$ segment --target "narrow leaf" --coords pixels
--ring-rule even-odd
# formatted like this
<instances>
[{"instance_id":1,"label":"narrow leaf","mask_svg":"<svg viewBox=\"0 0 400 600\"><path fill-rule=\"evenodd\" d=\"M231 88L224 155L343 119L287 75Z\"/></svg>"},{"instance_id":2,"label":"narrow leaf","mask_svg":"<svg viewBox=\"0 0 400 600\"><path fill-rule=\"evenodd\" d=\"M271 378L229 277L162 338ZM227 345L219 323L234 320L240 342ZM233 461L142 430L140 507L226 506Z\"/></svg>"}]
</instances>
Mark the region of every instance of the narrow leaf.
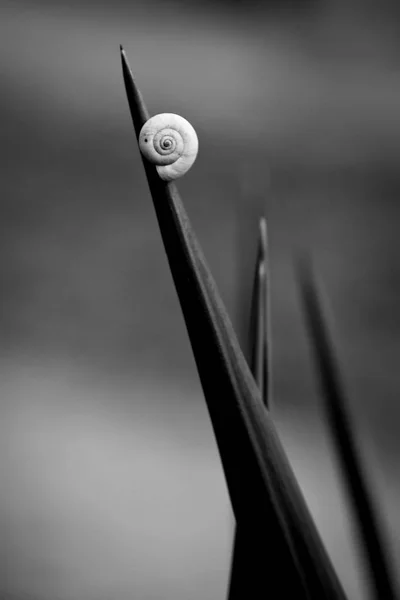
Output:
<instances>
[{"instance_id":1,"label":"narrow leaf","mask_svg":"<svg viewBox=\"0 0 400 600\"><path fill-rule=\"evenodd\" d=\"M250 358L249 362L253 376L258 386L262 400L266 408L271 408L271 345L269 321L269 276L267 230L267 224L265 218L261 218L259 222L259 229L258 250L256 260L252 296L249 334ZM264 550L265 540L257 539L252 530L244 523L237 526L234 537L228 596L229 600L235 600L243 597L249 593L249 580L255 591L262 589L265 565Z\"/></svg>"},{"instance_id":2,"label":"narrow leaf","mask_svg":"<svg viewBox=\"0 0 400 600\"><path fill-rule=\"evenodd\" d=\"M323 310L321 299L309 260L304 258L298 262L298 277L304 313L309 333L309 337L324 400L326 418L332 437L358 531L362 554L365 560L366 570L371 582L372 596L375 600L393 600L398 597L383 535L383 528L374 505L353 434L353 428L346 407L347 403L335 354L328 330L327 320Z\"/></svg>"},{"instance_id":3,"label":"narrow leaf","mask_svg":"<svg viewBox=\"0 0 400 600\"><path fill-rule=\"evenodd\" d=\"M145 170L169 264L188 332L219 450L236 521L247 524L248 530L253 532L253 539L265 539L265 587L257 592L268 597L305 599L341 599L345 597L316 529L271 420L262 404L259 392L238 343L230 321L190 223L175 185L161 181L154 166L143 160ZM122 62L127 95L137 137L147 114L142 98L136 87L123 51Z\"/></svg>"},{"instance_id":4,"label":"narrow leaf","mask_svg":"<svg viewBox=\"0 0 400 600\"><path fill-rule=\"evenodd\" d=\"M271 385L272 381L271 362L272 347L270 321L270 285L268 252L267 223L265 218L261 218L259 224L259 241L254 278L250 322L250 349L251 354L250 365L255 380L260 390L261 397L265 406L270 409L272 400L271 395Z\"/></svg>"}]
</instances>

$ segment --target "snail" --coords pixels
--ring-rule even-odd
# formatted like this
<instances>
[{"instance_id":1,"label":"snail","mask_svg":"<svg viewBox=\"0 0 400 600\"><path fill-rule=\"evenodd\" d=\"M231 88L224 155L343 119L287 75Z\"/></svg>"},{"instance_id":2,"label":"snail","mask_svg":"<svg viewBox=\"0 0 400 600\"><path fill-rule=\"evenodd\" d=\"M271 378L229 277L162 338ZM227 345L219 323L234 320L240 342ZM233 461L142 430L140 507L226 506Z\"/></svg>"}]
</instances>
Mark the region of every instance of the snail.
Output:
<instances>
[{"instance_id":1,"label":"snail","mask_svg":"<svg viewBox=\"0 0 400 600\"><path fill-rule=\"evenodd\" d=\"M139 135L139 147L141 152L148 161L155 164L160 178L167 182L180 177L186 173L195 161L198 151L198 140L196 132L190 123L185 119L178 115L170 113L163 113L151 117L143 126Z\"/></svg>"}]
</instances>

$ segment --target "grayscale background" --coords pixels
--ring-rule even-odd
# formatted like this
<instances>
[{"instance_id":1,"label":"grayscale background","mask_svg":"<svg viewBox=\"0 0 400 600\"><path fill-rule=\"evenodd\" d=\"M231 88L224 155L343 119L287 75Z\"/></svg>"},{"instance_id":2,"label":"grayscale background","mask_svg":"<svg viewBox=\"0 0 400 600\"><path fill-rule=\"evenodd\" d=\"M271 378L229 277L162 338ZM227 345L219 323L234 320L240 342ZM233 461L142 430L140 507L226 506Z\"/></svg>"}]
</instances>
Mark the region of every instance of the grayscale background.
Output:
<instances>
[{"instance_id":1,"label":"grayscale background","mask_svg":"<svg viewBox=\"0 0 400 600\"><path fill-rule=\"evenodd\" d=\"M219 600L225 599L234 523L216 445L134 137L121 75L118 45L122 42L151 113L175 112L187 118L199 132L200 150L195 166L177 185L239 336L245 348L258 219L265 212L268 216L271 258L274 367L274 419L320 532L351 600L365 597L364 580L319 398L293 271L293 257L299 248L311 249L326 294L358 439L387 532L395 564L400 566L400 404L400 269L398 232L400 211L400 12L397 2L386 0L324 0L288 2L112 1L0 1L0 129L1 133L0 234L0 463L1 597L7 600Z\"/></svg>"}]
</instances>

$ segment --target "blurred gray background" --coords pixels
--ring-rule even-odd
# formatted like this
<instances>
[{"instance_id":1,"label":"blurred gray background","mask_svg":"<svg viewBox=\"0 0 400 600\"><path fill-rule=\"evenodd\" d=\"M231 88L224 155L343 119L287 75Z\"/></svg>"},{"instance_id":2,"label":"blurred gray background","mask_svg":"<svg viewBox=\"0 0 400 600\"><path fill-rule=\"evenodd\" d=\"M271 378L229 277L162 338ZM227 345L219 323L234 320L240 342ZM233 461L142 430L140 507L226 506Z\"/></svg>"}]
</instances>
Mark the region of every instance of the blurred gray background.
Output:
<instances>
[{"instance_id":1,"label":"blurred gray background","mask_svg":"<svg viewBox=\"0 0 400 600\"><path fill-rule=\"evenodd\" d=\"M195 166L177 185L240 338L245 348L258 217L267 214L271 247L275 409L277 427L321 534L351 600L365 598L365 585L318 395L291 262L298 247L311 250L326 293L357 432L397 567L400 563L399 401L400 385L400 272L398 231L400 180L400 15L397 1L383 0L334 0L255 2L60 1L10 2L0 1L1 130L0 261L0 397L1 469L0 514L2 545L1 597L17 600L216 600L225 598L233 528L233 519L212 430L157 225L131 123L121 75L118 45L122 42L151 113L175 112L187 118L199 132L200 150Z\"/></svg>"}]
</instances>

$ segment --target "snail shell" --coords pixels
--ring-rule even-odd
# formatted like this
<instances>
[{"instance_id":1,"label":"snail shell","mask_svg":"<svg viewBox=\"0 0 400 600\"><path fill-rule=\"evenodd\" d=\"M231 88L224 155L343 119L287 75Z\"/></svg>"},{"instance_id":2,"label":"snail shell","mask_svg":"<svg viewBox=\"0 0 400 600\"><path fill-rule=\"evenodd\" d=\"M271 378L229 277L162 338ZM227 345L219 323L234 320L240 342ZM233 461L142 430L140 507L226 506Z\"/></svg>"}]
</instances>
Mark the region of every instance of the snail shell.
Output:
<instances>
[{"instance_id":1,"label":"snail shell","mask_svg":"<svg viewBox=\"0 0 400 600\"><path fill-rule=\"evenodd\" d=\"M170 181L180 177L186 173L195 161L198 151L198 140L196 132L190 123L185 119L178 115L170 113L165 113L152 116L143 126L139 135L139 147L141 152L149 162L155 164L160 178L166 181Z\"/></svg>"}]
</instances>

